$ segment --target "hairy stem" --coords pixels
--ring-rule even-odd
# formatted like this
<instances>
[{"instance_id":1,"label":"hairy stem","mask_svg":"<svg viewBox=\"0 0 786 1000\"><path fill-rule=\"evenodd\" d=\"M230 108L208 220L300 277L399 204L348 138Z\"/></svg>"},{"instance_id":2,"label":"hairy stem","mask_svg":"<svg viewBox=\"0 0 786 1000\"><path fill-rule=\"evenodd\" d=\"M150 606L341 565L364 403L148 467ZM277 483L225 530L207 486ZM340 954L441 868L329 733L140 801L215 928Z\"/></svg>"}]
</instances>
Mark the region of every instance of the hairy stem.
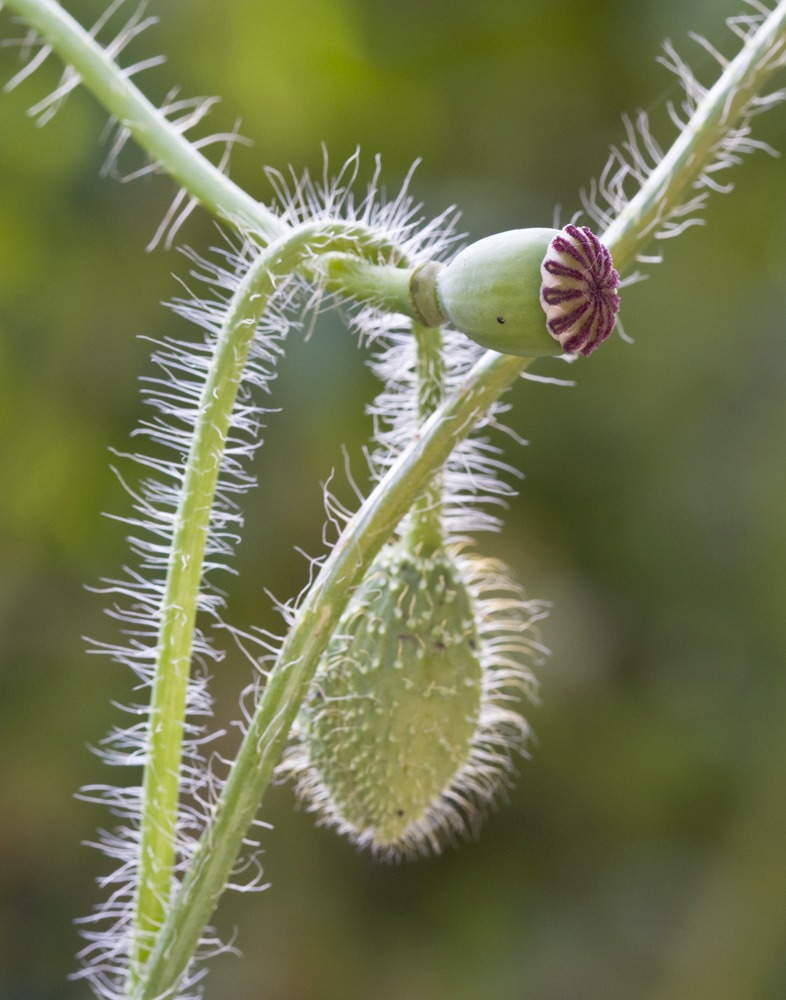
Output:
<instances>
[{"instance_id":1,"label":"hairy stem","mask_svg":"<svg viewBox=\"0 0 786 1000\"><path fill-rule=\"evenodd\" d=\"M134 996L140 1000L153 1000L176 989L227 880L322 652L352 593L382 545L460 440L467 436L476 421L532 360L487 353L456 392L427 420L420 433L348 525L305 600L270 677L216 810L214 822L205 832L177 898L170 906ZM288 242L283 223L206 161L148 101L96 43L54 0L6 0L7 6L34 26L75 69L104 106L130 129L141 146L194 197L217 215L247 225L267 240L280 239L291 251L288 267L302 264L302 253ZM657 223L680 199L686 187L698 178L719 143L775 69L773 53L786 39L786 4L783 0L729 66L702 102L680 138L603 237L621 271L630 264ZM383 268L338 266L333 288L407 313L401 276ZM160 775L176 774L173 756L154 772ZM191 587L200 585L201 567L184 573ZM155 899L165 904L171 867L163 866L168 882ZM277 259L271 262L271 273L283 273L284 265ZM189 611L173 604L173 613L186 619ZM322 246L322 250L352 250L353 246ZM182 722L173 730L173 737L182 738ZM209 505L204 510L195 502L207 525ZM183 647L172 663L182 663Z\"/></svg>"},{"instance_id":2,"label":"hairy stem","mask_svg":"<svg viewBox=\"0 0 786 1000\"><path fill-rule=\"evenodd\" d=\"M131 130L139 145L203 205L220 217L249 225L267 240L281 236L286 225L271 211L251 197L205 159L150 102L95 41L55 0L6 0L4 4L32 25L75 70L102 104ZM786 0L782 1L744 46L700 104L684 131L639 191L606 231L605 242L615 247L615 263L619 269L623 257L627 262L640 252L661 219L678 204L685 188L699 177L720 140L737 121L777 67L786 39ZM379 287L373 267L340 275L336 285L347 294L383 303L390 294L390 275L379 275Z\"/></svg>"},{"instance_id":3,"label":"hairy stem","mask_svg":"<svg viewBox=\"0 0 786 1000\"><path fill-rule=\"evenodd\" d=\"M79 75L84 84L107 110L128 128L142 149L206 208L218 217L248 228L265 242L282 238L291 228L270 210L247 193L207 160L142 93L90 34L54 0L9 0L5 5L29 23ZM318 277L328 288L411 315L408 292L409 272L404 273L389 265L350 267L351 257L338 251L335 275L319 272ZM400 250L388 241L380 241L377 234L361 222L355 222L355 234L369 240L384 255L405 264Z\"/></svg>"},{"instance_id":4,"label":"hairy stem","mask_svg":"<svg viewBox=\"0 0 786 1000\"><path fill-rule=\"evenodd\" d=\"M220 217L241 222L259 232L268 240L280 238L288 228L274 214L231 181L194 148L124 74L100 45L54 0L12 0L5 5L26 20L58 53L64 61L75 69L86 86L107 110L129 129L139 145L194 197L208 209Z\"/></svg>"},{"instance_id":5,"label":"hairy stem","mask_svg":"<svg viewBox=\"0 0 786 1000\"><path fill-rule=\"evenodd\" d=\"M338 222L332 225L310 224L291 230L260 254L249 269L229 305L203 389L180 492L163 598L149 721L149 735L143 786L143 806L134 938L128 988L134 989L168 904L173 869L184 721L196 615L212 507L238 387L257 326L281 278L292 273L305 258L322 249L343 250L356 244L348 224Z\"/></svg>"},{"instance_id":6,"label":"hairy stem","mask_svg":"<svg viewBox=\"0 0 786 1000\"><path fill-rule=\"evenodd\" d=\"M743 47L702 101L686 127L642 187L606 231L603 238L608 246L614 245L615 265L622 256L628 260L641 250L661 220L680 202L685 188L698 178L711 159L717 145L745 112L751 101L765 84L783 56L786 43L786 3L782 0L751 39Z\"/></svg>"},{"instance_id":7,"label":"hairy stem","mask_svg":"<svg viewBox=\"0 0 786 1000\"><path fill-rule=\"evenodd\" d=\"M531 360L487 352L458 391L427 420L419 435L347 525L304 602L273 669L218 804L214 820L201 839L190 868L160 932L135 1000L153 1000L172 992L189 963L203 931L224 888L279 757L321 655L351 595L373 559L426 484L493 401L506 390Z\"/></svg>"},{"instance_id":8,"label":"hairy stem","mask_svg":"<svg viewBox=\"0 0 786 1000\"><path fill-rule=\"evenodd\" d=\"M233 407L253 335L275 285L268 254L263 253L250 269L231 302L216 347L200 401L198 415L182 482L163 597L149 719L149 733L143 784L143 804L134 936L129 982L133 987L145 962L168 901L173 868L183 734L194 630L205 549L216 487Z\"/></svg>"}]
</instances>

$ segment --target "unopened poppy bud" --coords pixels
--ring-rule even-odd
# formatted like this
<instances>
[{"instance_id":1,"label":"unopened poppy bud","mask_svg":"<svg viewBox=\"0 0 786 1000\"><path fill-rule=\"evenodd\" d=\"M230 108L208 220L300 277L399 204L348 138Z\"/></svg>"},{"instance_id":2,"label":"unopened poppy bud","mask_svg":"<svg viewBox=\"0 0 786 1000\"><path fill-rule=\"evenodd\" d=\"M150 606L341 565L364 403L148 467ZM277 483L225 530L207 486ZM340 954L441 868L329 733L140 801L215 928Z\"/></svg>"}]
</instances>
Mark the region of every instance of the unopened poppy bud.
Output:
<instances>
[{"instance_id":1,"label":"unopened poppy bud","mask_svg":"<svg viewBox=\"0 0 786 1000\"><path fill-rule=\"evenodd\" d=\"M481 712L482 675L472 601L451 558L440 552L429 558L412 553L404 542L385 547L351 602L331 640L300 718L302 740L301 791L357 842L370 844L383 858L418 852L418 845L438 822L439 799L471 756L472 742Z\"/></svg>"},{"instance_id":2,"label":"unopened poppy bud","mask_svg":"<svg viewBox=\"0 0 786 1000\"><path fill-rule=\"evenodd\" d=\"M476 830L486 808L511 769L510 751L521 747L528 726L514 708L517 689L529 690L532 676L516 659L527 650L525 639L527 607L495 563L437 551L427 555L403 540L386 544L355 593L327 647L297 722L298 742L289 749L277 773L297 777L299 793L325 822L387 861L435 852L459 833Z\"/></svg>"},{"instance_id":3,"label":"unopened poppy bud","mask_svg":"<svg viewBox=\"0 0 786 1000\"><path fill-rule=\"evenodd\" d=\"M543 282L540 295L541 304L546 314L546 324L551 335L558 340L563 350L570 353L577 352L588 356L608 337L614 327L620 302L617 291L620 281L618 272L614 269L610 252L588 228L569 225L552 239L541 268Z\"/></svg>"}]
</instances>

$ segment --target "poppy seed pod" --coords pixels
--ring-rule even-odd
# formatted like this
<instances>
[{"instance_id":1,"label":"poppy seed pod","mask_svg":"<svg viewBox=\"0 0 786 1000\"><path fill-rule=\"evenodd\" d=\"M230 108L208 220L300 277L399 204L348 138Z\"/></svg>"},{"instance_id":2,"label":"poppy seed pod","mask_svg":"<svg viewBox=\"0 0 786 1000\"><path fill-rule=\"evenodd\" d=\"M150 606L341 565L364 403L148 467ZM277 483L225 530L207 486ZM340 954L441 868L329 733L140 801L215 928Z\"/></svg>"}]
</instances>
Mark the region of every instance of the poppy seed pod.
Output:
<instances>
[{"instance_id":1,"label":"poppy seed pod","mask_svg":"<svg viewBox=\"0 0 786 1000\"><path fill-rule=\"evenodd\" d=\"M619 276L612 266L610 252L587 227L568 226L563 230L537 228L514 230L486 238L467 247L445 267L431 260L414 271L410 280L410 301L419 320L428 327L449 323L481 346L508 354L527 357L558 355L563 351L590 354L612 331L619 306Z\"/></svg>"},{"instance_id":2,"label":"poppy seed pod","mask_svg":"<svg viewBox=\"0 0 786 1000\"><path fill-rule=\"evenodd\" d=\"M534 228L509 231L479 240L463 250L447 266L435 268L431 261L414 273L410 285L413 303L430 326L447 322L483 347L518 356L547 356L561 353L561 348L548 333L539 301L541 278L540 268L551 241L558 234L558 230Z\"/></svg>"}]
</instances>

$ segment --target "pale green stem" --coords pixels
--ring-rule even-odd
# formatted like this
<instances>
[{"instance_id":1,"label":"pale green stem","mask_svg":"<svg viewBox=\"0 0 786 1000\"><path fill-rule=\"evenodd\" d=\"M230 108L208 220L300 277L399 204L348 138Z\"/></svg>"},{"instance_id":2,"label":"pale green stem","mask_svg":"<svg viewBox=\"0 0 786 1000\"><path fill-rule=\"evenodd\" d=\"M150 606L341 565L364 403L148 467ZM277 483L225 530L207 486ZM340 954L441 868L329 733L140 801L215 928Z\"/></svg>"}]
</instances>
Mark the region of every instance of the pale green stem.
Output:
<instances>
[{"instance_id":1,"label":"pale green stem","mask_svg":"<svg viewBox=\"0 0 786 1000\"><path fill-rule=\"evenodd\" d=\"M160 925L169 899L174 857L183 733L195 622L212 506L238 388L259 320L281 277L291 274L304 259L321 250L357 248L351 225L339 221L332 224L308 224L288 231L285 236L269 245L253 263L230 301L201 397L179 497L162 606L150 711L150 727L143 786L140 855L133 952L128 982L134 987Z\"/></svg>"},{"instance_id":2,"label":"pale green stem","mask_svg":"<svg viewBox=\"0 0 786 1000\"><path fill-rule=\"evenodd\" d=\"M288 228L272 212L241 189L197 151L123 73L99 44L54 0L10 0L6 6L25 19L57 52L64 61L75 69L86 86L107 110L129 129L141 147L187 190L189 194L218 216L243 223L257 230L269 240L280 238Z\"/></svg>"},{"instance_id":3,"label":"pale green stem","mask_svg":"<svg viewBox=\"0 0 786 1000\"><path fill-rule=\"evenodd\" d=\"M409 285L412 269L372 263L347 254L333 253L322 255L309 269L311 278L317 278L328 291L369 302L388 312L402 313L414 319L409 292Z\"/></svg>"},{"instance_id":4,"label":"pale green stem","mask_svg":"<svg viewBox=\"0 0 786 1000\"><path fill-rule=\"evenodd\" d=\"M144 151L186 189L188 194L220 218L248 227L266 241L283 238L292 228L264 205L257 201L208 161L142 93L90 34L55 0L7 0L5 5L26 20L69 66L73 67L86 87L113 116L128 129ZM356 289L346 292L361 299L372 299L382 305L390 304L409 315L408 276L391 281L391 273L397 269L383 264L381 281L375 282L371 271ZM400 250L362 222L355 222L351 227L357 238L366 240L383 254L403 262ZM331 290L341 290L340 268L336 281L326 281ZM337 251L338 258L347 256Z\"/></svg>"},{"instance_id":5,"label":"pale green stem","mask_svg":"<svg viewBox=\"0 0 786 1000\"><path fill-rule=\"evenodd\" d=\"M441 328L428 328L413 322L413 334L416 342L417 358L418 415L420 423L425 423L442 401L444 384L443 336ZM422 495L416 499L408 516L407 532L410 549L419 550L425 555L432 553L443 544L444 538L441 513L442 501L442 474L437 472Z\"/></svg>"},{"instance_id":6,"label":"pale green stem","mask_svg":"<svg viewBox=\"0 0 786 1000\"><path fill-rule=\"evenodd\" d=\"M84 84L107 110L128 128L143 150L205 207L219 217L250 228L266 241L282 238L291 228L264 205L254 199L206 159L142 93L87 31L54 0L8 0L6 6L25 19L79 75ZM340 265L335 279L325 281L328 288L410 314L407 284L409 271L403 278L395 274L396 268L382 264L379 281L374 280L375 269L363 271L354 288L345 289ZM385 255L403 263L399 249L362 222L355 222L353 229L358 238L366 238Z\"/></svg>"}]
</instances>

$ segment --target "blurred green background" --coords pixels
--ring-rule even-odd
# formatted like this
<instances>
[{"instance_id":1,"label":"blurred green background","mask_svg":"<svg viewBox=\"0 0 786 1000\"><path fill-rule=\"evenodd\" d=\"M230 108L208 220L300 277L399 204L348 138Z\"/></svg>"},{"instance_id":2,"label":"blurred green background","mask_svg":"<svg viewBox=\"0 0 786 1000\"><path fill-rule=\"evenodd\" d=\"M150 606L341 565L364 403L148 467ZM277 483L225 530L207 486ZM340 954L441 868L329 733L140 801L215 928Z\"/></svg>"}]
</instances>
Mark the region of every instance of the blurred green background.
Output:
<instances>
[{"instance_id":1,"label":"blurred green background","mask_svg":"<svg viewBox=\"0 0 786 1000\"><path fill-rule=\"evenodd\" d=\"M207 998L258 1000L775 1000L786 995L786 693L782 607L786 602L786 179L782 162L760 152L735 171L736 191L711 199L706 225L664 245L666 261L624 296L623 319L634 346L615 338L589 361L542 363L536 373L577 379L573 389L521 382L510 395L510 424L532 444L505 448L527 475L501 535L481 539L481 551L505 557L530 594L555 603L542 635L554 654L542 671L542 705L528 711L538 738L509 802L490 817L479 840L434 860L392 868L377 865L295 808L291 788L275 788L264 805L267 893L224 898L217 925L246 955L220 957L207 980ZM104 112L80 90L47 128L37 130L23 111L55 85L61 68L53 61L0 104L0 714L0 997L16 1000L84 998L87 987L66 981L79 940L70 920L91 910L107 861L81 844L107 816L71 797L81 785L116 778L86 749L122 718L110 702L133 698L125 670L85 654L82 634L111 641L116 634L99 597L84 590L128 560L123 526L100 514L129 512L130 502L110 473L108 447L125 450L140 414L138 377L151 372L146 337L195 334L158 303L179 293L170 272L188 273L179 253L144 253L174 190L163 177L123 186L99 177ZM549 225L558 202L566 219L579 207L578 189L603 167L609 143L623 141L620 112L650 109L663 145L672 138L664 103L680 96L655 58L662 38L671 36L706 83L715 72L711 58L686 36L698 29L727 53L735 48L722 17L738 12L727 0L491 0L222 0L156 0L162 24L136 42L128 61L165 51L170 62L144 75L143 86L157 101L177 82L185 95L221 93L210 128L229 129L238 117L255 147L235 151L232 176L259 197L271 197L261 166L320 169L323 140L336 167L360 143L363 183L381 152L388 191L395 192L414 157L424 157L411 188L431 215L456 202L471 239L519 226ZM266 443L255 463L261 486L243 501L247 516L237 579L226 577L230 622L280 629L265 588L284 600L301 589L308 567L292 546L319 554L323 514L319 483L343 466L342 441L361 480L370 420L362 414L376 387L352 338L334 315L322 321L309 344L294 334L274 392ZM219 724L228 724L251 669L234 649L214 672ZM211 219L197 212L180 235L200 252L218 241ZM759 120L756 135L786 150L786 107ZM69 0L67 8L87 24L102 12L102 2ZM2 52L2 80L14 73L16 50ZM5 14L2 35L19 34Z\"/></svg>"}]
</instances>

